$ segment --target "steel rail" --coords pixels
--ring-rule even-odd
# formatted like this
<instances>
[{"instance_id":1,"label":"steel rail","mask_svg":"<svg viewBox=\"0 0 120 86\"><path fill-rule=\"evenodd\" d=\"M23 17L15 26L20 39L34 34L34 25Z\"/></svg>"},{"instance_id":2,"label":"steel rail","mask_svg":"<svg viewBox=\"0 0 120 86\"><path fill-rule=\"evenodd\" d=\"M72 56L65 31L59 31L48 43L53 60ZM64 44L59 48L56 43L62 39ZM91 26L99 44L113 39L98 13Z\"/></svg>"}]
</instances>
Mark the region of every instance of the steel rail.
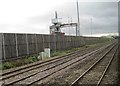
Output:
<instances>
[{"instance_id":1,"label":"steel rail","mask_svg":"<svg viewBox=\"0 0 120 86\"><path fill-rule=\"evenodd\" d=\"M70 86L74 86L82 77L86 74L96 65L109 53L115 46L114 44L106 53L102 55L100 59L99 59L91 66L83 73L81 74L83 75L81 75L76 79L72 82Z\"/></svg>"},{"instance_id":2,"label":"steel rail","mask_svg":"<svg viewBox=\"0 0 120 86\"><path fill-rule=\"evenodd\" d=\"M1 76L5 76L6 75L17 71L24 70L26 68L30 68L30 67L42 64L48 62L59 59L61 58L61 59L69 56L70 55L74 54L78 52L82 51L82 50L76 50L78 51L71 52L73 53L69 53L66 55L57 57L44 61L40 62L33 64L35 63L30 64L20 67L11 69L8 71L2 72L2 74L0 74ZM83 51L85 50L83 48ZM89 49L91 48L86 48ZM112 44L112 43L111 42L111 44ZM110 45L110 44L109 43L109 45ZM98 46L97 45L97 47L98 47Z\"/></svg>"},{"instance_id":3,"label":"steel rail","mask_svg":"<svg viewBox=\"0 0 120 86\"><path fill-rule=\"evenodd\" d=\"M117 49L116 49L111 58L104 71L97 84L97 86L99 86L106 73L110 66L114 58L117 51Z\"/></svg>"},{"instance_id":4,"label":"steel rail","mask_svg":"<svg viewBox=\"0 0 120 86\"><path fill-rule=\"evenodd\" d=\"M28 83L27 86L32 85L37 82L51 75L52 75L57 72L70 66L75 63L80 61L80 60L84 59L93 54L101 49L102 48L98 49L92 52L87 54L84 56L82 56L84 57L80 59L64 67L58 70L53 72L54 73L49 74L46 76L42 78L32 82Z\"/></svg>"},{"instance_id":5,"label":"steel rail","mask_svg":"<svg viewBox=\"0 0 120 86\"><path fill-rule=\"evenodd\" d=\"M12 82L6 85L11 85L14 84L14 83L25 79L35 75L41 72L38 72L38 73L34 73L32 75L30 75L24 78L20 79L20 80L14 82ZM104 48L104 49L108 47L113 44L111 44L98 49L91 52L96 52L102 49L101 49ZM84 56L87 56L88 55L88 56L91 55L92 53L90 52L91 54L88 54ZM57 71L56 72L54 72L52 74L48 75L49 76L57 72ZM28 85L33 84L34 82L33 83L30 83ZM46 75L44 78L47 77ZM43 70L43 71L46 71L46 70ZM65 67L64 68L66 68L67 66ZM63 68L61 69L60 70L62 70ZM67 65L70 66L70 65ZM49 68L50 69L50 68ZM47 69L48 70L48 69ZM58 71L59 71L59 70Z\"/></svg>"},{"instance_id":6,"label":"steel rail","mask_svg":"<svg viewBox=\"0 0 120 86\"><path fill-rule=\"evenodd\" d=\"M15 76L19 74L21 74L25 72L29 72L28 71L36 69L41 67L55 62L59 62L60 60L64 60L65 58L69 56L78 55L77 53L81 50L77 50L79 51L75 51L74 53L71 53L67 55L63 56L60 58L59 57L51 60L45 61L48 63L43 64L45 63L42 64L41 62L39 65L37 64L23 68L22 67L21 71L18 70L14 71L12 71L8 73L6 73L10 75L4 76L7 74L3 75L2 77L2 80ZM84 50L79 53L84 53L81 55L87 54L82 52L84 52ZM109 44L106 48L110 46L112 44ZM27 70L24 70L22 69L26 69ZM25 68L29 68L30 69L28 69ZM14 74L13 72L14 72L16 73ZM30 67L31 67L32 68L30 68ZM18 71L18 72L17 73L17 71ZM10 73L11 73L12 74L10 74Z\"/></svg>"},{"instance_id":7,"label":"steel rail","mask_svg":"<svg viewBox=\"0 0 120 86\"><path fill-rule=\"evenodd\" d=\"M67 56L68 58L68 55L64 55L66 56L59 57L51 60L46 61L46 64L45 62L43 63L37 64L20 69L24 71L19 71L20 70L14 71L8 73L3 75L2 76L2 80L9 78L12 76L13 76L24 73L24 72L28 72L28 71L36 69L49 64L52 63L57 62L66 58ZM69 55L69 56L73 55L76 55L77 52L74 53ZM16 73L17 74L12 74L13 72L17 72ZM25 70L23 70L27 68L28 68L30 69ZM11 73L11 75L8 76L8 75L7 74L10 74ZM19 72L18 74L17 71ZM7 75L7 77L5 76L6 75ZM82 52L81 51L81 53L82 53ZM31 67L32 68L30 68L30 67Z\"/></svg>"},{"instance_id":8,"label":"steel rail","mask_svg":"<svg viewBox=\"0 0 120 86\"><path fill-rule=\"evenodd\" d=\"M111 45L107 46L107 47L106 46L93 51L86 54L87 55L82 56L83 57L85 58L81 58L81 59L70 64L66 66L59 70L57 70L59 71L77 62L81 60L86 58L92 54L100 50L108 47ZM31 74L28 76L18 80L5 84L7 85L11 85L15 83L23 80L35 75L40 73L41 72L48 70L52 68L57 67L55 66L53 67L52 67L42 71ZM57 72L57 71L54 71L53 73L49 74L46 76L40 79L41 80ZM37 79L37 81L29 83L28 85L30 85L38 81ZM64 63L66 63L65 61ZM68 62L69 62L69 61L68 60ZM57 64L57 66L58 66L58 65ZM80 56L80 57L81 57L81 56Z\"/></svg>"},{"instance_id":9,"label":"steel rail","mask_svg":"<svg viewBox=\"0 0 120 86\"><path fill-rule=\"evenodd\" d=\"M22 70L26 68L29 68L33 66L38 65L38 64L46 63L46 62L49 62L60 58L59 57L53 58L45 61L39 62L34 64L30 64L29 66L23 66L23 67L19 67L15 69L13 68L13 69L10 69L10 71L7 71L7 72L0 74L0 75L4 76L5 75L9 74L9 73L15 72L20 70ZM70 53L64 56L65 57L65 56L68 56L74 53L76 53L76 51L75 52ZM62 58L63 56L60 56ZM14 69L14 70L13 69Z\"/></svg>"}]
</instances>

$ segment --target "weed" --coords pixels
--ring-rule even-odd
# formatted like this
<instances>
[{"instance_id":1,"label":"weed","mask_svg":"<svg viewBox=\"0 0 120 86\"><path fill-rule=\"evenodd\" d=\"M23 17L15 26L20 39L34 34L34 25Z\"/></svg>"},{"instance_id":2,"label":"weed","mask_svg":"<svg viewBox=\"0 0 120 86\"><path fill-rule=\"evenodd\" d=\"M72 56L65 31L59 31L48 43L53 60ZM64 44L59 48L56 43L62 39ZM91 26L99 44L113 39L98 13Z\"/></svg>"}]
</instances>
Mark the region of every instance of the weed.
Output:
<instances>
[{"instance_id":1,"label":"weed","mask_svg":"<svg viewBox=\"0 0 120 86\"><path fill-rule=\"evenodd\" d=\"M15 67L15 65L10 62L6 62L2 64L2 69L4 69L2 70L7 69Z\"/></svg>"},{"instance_id":2,"label":"weed","mask_svg":"<svg viewBox=\"0 0 120 86\"><path fill-rule=\"evenodd\" d=\"M3 68L2 63L0 63L0 70L4 69Z\"/></svg>"},{"instance_id":3,"label":"weed","mask_svg":"<svg viewBox=\"0 0 120 86\"><path fill-rule=\"evenodd\" d=\"M38 60L37 57L33 56L29 57L28 56L28 60L31 64L32 63Z\"/></svg>"}]
</instances>

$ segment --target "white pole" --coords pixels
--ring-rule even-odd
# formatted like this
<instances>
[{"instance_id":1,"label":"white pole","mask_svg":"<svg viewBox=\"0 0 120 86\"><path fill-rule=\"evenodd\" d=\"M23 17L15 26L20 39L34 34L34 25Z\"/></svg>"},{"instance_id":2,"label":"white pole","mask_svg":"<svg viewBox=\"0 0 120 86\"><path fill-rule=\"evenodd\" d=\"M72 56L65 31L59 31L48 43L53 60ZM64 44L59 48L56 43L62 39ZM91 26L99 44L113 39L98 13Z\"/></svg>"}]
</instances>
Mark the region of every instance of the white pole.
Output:
<instances>
[{"instance_id":1,"label":"white pole","mask_svg":"<svg viewBox=\"0 0 120 86\"><path fill-rule=\"evenodd\" d=\"M92 17L91 19L91 38L92 36Z\"/></svg>"},{"instance_id":2,"label":"white pole","mask_svg":"<svg viewBox=\"0 0 120 86\"><path fill-rule=\"evenodd\" d=\"M76 36L80 36L80 24L79 13L79 9L78 0L77 1L77 18L78 16L77 20L78 18L78 23L77 27Z\"/></svg>"},{"instance_id":3,"label":"white pole","mask_svg":"<svg viewBox=\"0 0 120 86\"><path fill-rule=\"evenodd\" d=\"M73 27L71 25L71 27L70 30L71 28L70 33ZM72 22L72 16L71 18L71 24ZM70 36L72 34L71 32Z\"/></svg>"},{"instance_id":4,"label":"white pole","mask_svg":"<svg viewBox=\"0 0 120 86\"><path fill-rule=\"evenodd\" d=\"M70 35L70 27L68 27L69 33L69 37ZM69 20L69 15L68 18L68 25L70 23Z\"/></svg>"}]
</instances>

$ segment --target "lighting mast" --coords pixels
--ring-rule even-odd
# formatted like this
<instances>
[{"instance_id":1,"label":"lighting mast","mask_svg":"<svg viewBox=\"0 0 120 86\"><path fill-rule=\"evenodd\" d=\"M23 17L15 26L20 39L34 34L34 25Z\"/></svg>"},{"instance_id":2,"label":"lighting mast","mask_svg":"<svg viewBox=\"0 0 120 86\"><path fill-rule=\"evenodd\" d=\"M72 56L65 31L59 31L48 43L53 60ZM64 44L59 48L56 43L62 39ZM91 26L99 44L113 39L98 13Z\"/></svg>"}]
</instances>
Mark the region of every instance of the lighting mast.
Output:
<instances>
[{"instance_id":1,"label":"lighting mast","mask_svg":"<svg viewBox=\"0 0 120 86\"><path fill-rule=\"evenodd\" d=\"M92 36L92 17L91 19L91 38Z\"/></svg>"},{"instance_id":2,"label":"lighting mast","mask_svg":"<svg viewBox=\"0 0 120 86\"><path fill-rule=\"evenodd\" d=\"M77 3L77 14L78 24L76 30L76 36L80 36L80 24L79 13L79 9L78 0L77 1L76 5Z\"/></svg>"}]
</instances>

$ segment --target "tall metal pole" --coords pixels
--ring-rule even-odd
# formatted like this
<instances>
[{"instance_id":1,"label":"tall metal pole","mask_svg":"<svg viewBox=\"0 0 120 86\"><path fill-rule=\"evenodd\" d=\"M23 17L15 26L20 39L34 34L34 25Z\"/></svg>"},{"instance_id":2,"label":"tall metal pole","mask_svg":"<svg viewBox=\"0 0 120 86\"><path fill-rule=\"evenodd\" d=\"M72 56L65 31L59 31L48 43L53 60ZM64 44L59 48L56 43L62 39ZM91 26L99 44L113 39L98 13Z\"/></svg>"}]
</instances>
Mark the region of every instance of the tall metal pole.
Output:
<instances>
[{"instance_id":1,"label":"tall metal pole","mask_svg":"<svg viewBox=\"0 0 120 86\"><path fill-rule=\"evenodd\" d=\"M92 17L91 19L91 38L92 36Z\"/></svg>"},{"instance_id":2,"label":"tall metal pole","mask_svg":"<svg viewBox=\"0 0 120 86\"><path fill-rule=\"evenodd\" d=\"M57 11L55 11L55 18L57 19L58 18L57 13Z\"/></svg>"},{"instance_id":3,"label":"tall metal pole","mask_svg":"<svg viewBox=\"0 0 120 86\"><path fill-rule=\"evenodd\" d=\"M80 36L80 26L79 13L79 9L78 0L77 1L77 14L78 24L76 30L76 36Z\"/></svg>"},{"instance_id":4,"label":"tall metal pole","mask_svg":"<svg viewBox=\"0 0 120 86\"><path fill-rule=\"evenodd\" d=\"M70 31L71 33L71 31L73 27L71 26ZM71 24L72 22L72 16L71 18ZM70 34L70 35L71 35L72 34Z\"/></svg>"},{"instance_id":5,"label":"tall metal pole","mask_svg":"<svg viewBox=\"0 0 120 86\"><path fill-rule=\"evenodd\" d=\"M68 27L69 33L69 37L70 35L70 27ZM68 25L70 23L69 19L69 15L68 18Z\"/></svg>"}]
</instances>

